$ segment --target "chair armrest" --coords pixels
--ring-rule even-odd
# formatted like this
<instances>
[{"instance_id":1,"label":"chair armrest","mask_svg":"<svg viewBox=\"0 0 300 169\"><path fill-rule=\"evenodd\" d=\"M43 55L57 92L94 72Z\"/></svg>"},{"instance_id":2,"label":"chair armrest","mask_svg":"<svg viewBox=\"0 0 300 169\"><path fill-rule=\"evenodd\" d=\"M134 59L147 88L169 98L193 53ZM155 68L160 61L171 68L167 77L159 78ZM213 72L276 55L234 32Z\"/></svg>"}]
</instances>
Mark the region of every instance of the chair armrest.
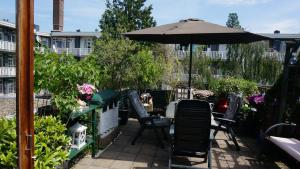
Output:
<instances>
[{"instance_id":1,"label":"chair armrest","mask_svg":"<svg viewBox=\"0 0 300 169\"><path fill-rule=\"evenodd\" d=\"M222 116L223 118L224 114L225 113L214 112L211 113L215 116Z\"/></svg>"},{"instance_id":2,"label":"chair armrest","mask_svg":"<svg viewBox=\"0 0 300 169\"><path fill-rule=\"evenodd\" d=\"M146 117L139 119L143 122L144 122L148 121L153 122L154 119L160 119L160 116L150 116Z\"/></svg>"},{"instance_id":3,"label":"chair armrest","mask_svg":"<svg viewBox=\"0 0 300 169\"><path fill-rule=\"evenodd\" d=\"M235 122L237 121L224 118L221 118L215 117L214 120L226 123L230 124L233 123L237 123Z\"/></svg>"},{"instance_id":4,"label":"chair armrest","mask_svg":"<svg viewBox=\"0 0 300 169\"><path fill-rule=\"evenodd\" d=\"M296 125L295 123L280 123L273 125L266 130L264 134L264 138L270 135L268 134L275 129L281 127L287 127L288 126L293 128L297 126Z\"/></svg>"}]
</instances>

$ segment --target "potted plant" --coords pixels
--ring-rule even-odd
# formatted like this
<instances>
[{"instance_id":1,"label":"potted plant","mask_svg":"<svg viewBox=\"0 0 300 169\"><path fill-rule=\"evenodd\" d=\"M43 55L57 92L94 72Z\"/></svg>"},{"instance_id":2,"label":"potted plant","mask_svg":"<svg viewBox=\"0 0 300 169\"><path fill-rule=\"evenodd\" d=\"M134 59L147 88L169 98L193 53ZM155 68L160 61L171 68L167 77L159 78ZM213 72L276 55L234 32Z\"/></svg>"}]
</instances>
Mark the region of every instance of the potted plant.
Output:
<instances>
[{"instance_id":1,"label":"potted plant","mask_svg":"<svg viewBox=\"0 0 300 169\"><path fill-rule=\"evenodd\" d=\"M79 105L83 107L88 105L91 100L93 96L94 92L98 91L97 90L93 85L86 83L82 84L84 85L77 85L78 93L79 91L78 101L77 101Z\"/></svg>"}]
</instances>

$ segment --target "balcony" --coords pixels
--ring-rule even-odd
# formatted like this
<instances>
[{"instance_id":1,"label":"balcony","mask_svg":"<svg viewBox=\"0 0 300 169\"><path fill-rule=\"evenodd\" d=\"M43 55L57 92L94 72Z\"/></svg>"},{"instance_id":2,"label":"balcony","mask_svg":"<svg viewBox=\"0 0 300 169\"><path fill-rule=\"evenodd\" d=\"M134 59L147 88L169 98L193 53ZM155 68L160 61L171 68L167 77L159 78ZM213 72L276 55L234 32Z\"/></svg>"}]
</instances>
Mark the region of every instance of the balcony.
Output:
<instances>
[{"instance_id":1,"label":"balcony","mask_svg":"<svg viewBox=\"0 0 300 169\"><path fill-rule=\"evenodd\" d=\"M15 42L3 41L0 40L0 51L2 51L15 52L16 50L16 43Z\"/></svg>"},{"instance_id":2,"label":"balcony","mask_svg":"<svg viewBox=\"0 0 300 169\"><path fill-rule=\"evenodd\" d=\"M92 51L92 48L55 48L57 49L52 49L52 51L58 54L66 53L67 54L71 54L75 56L82 57L89 55Z\"/></svg>"},{"instance_id":3,"label":"balcony","mask_svg":"<svg viewBox=\"0 0 300 169\"><path fill-rule=\"evenodd\" d=\"M14 67L0 67L0 77L15 77L16 75L16 68Z\"/></svg>"},{"instance_id":4,"label":"balcony","mask_svg":"<svg viewBox=\"0 0 300 169\"><path fill-rule=\"evenodd\" d=\"M200 51L202 52L197 52L195 56L198 58L202 56L206 56L212 59L217 60L226 60L227 58L227 51ZM283 60L284 62L285 52L274 52L276 51L271 52L267 51L269 52L265 52L262 56L264 58L273 58L277 60L283 62ZM174 51L174 55L178 58L176 59L182 60L187 57L188 59L190 55L189 52L190 51L179 50L178 51Z\"/></svg>"}]
</instances>

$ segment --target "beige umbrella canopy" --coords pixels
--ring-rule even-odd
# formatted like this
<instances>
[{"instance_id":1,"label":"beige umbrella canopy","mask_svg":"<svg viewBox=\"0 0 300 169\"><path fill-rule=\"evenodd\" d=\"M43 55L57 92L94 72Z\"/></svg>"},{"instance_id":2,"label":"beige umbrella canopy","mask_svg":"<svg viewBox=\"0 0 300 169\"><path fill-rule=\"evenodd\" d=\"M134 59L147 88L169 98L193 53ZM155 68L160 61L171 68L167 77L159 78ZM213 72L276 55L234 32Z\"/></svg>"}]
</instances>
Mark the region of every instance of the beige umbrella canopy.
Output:
<instances>
[{"instance_id":1,"label":"beige umbrella canopy","mask_svg":"<svg viewBox=\"0 0 300 169\"><path fill-rule=\"evenodd\" d=\"M189 19L185 20L182 20L176 23L169 24L143 29L122 34L132 40L154 42L169 44L190 44L190 52L189 75L189 82L188 86L189 90L191 86L191 77L192 55L192 44L225 44L244 43L248 43L256 41L266 40L270 38L252 33L239 29L230 28L196 19ZM190 89L189 91L188 95L190 95Z\"/></svg>"}]
</instances>

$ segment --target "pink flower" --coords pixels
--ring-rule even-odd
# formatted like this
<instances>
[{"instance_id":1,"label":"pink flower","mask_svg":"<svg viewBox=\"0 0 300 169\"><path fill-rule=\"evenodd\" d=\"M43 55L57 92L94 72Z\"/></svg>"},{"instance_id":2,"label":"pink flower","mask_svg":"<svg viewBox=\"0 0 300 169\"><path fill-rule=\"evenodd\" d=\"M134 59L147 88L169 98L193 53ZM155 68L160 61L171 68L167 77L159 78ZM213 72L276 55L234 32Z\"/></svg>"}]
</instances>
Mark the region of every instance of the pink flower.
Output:
<instances>
[{"instance_id":1,"label":"pink flower","mask_svg":"<svg viewBox=\"0 0 300 169\"><path fill-rule=\"evenodd\" d=\"M96 92L96 88L92 85L90 84L86 84L86 83L82 85L80 86L81 85L77 85L78 91L82 94L86 94L90 95L94 93L95 90Z\"/></svg>"}]
</instances>

